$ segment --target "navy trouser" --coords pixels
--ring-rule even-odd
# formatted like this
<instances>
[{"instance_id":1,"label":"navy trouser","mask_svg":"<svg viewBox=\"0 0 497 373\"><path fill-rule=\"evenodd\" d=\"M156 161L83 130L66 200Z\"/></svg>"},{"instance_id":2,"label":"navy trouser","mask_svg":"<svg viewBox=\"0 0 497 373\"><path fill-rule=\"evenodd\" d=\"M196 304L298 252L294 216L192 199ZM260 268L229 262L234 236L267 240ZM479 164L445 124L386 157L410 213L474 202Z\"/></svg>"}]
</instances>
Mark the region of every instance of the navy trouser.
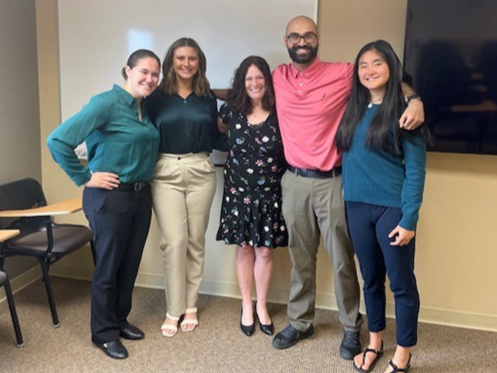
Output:
<instances>
[{"instance_id":1,"label":"navy trouser","mask_svg":"<svg viewBox=\"0 0 497 373\"><path fill-rule=\"evenodd\" d=\"M132 299L132 293L146 239L148 234L151 220L151 193L150 186L148 185L139 191L130 190L122 191L115 190L109 191L98 188L85 188L83 195L83 208L93 233L96 252L96 263L92 283L91 322L92 341L96 343L103 343L119 339L120 330L128 326L127 317L131 309Z\"/></svg>"},{"instance_id":2,"label":"navy trouser","mask_svg":"<svg viewBox=\"0 0 497 373\"><path fill-rule=\"evenodd\" d=\"M397 344L403 347L411 347L417 343L417 328L420 303L414 271L415 241L414 237L407 246L390 246L394 239L388 238L389 233L397 226L402 216L401 209L354 202L346 202L348 224L353 245L358 257L364 282L363 286L368 322L369 332L382 332L386 327L385 309L386 305L385 286L386 274L388 274L391 289L394 294L397 331Z\"/></svg>"}]
</instances>

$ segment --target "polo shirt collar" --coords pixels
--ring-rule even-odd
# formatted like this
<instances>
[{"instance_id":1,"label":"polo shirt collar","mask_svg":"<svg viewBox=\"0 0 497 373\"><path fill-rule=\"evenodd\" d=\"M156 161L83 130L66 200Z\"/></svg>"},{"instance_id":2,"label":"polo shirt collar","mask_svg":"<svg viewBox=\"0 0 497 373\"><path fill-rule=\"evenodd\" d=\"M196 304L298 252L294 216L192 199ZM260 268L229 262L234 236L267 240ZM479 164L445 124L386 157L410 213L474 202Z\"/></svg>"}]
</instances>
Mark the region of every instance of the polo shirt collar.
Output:
<instances>
[{"instance_id":1,"label":"polo shirt collar","mask_svg":"<svg viewBox=\"0 0 497 373\"><path fill-rule=\"evenodd\" d=\"M293 61L290 65L290 67L291 75L295 78L297 78L299 73L304 76L306 76L310 75L315 71L316 71L318 67L321 63L320 59L317 55L316 58L314 62L308 67L302 71L300 71L295 67Z\"/></svg>"},{"instance_id":2,"label":"polo shirt collar","mask_svg":"<svg viewBox=\"0 0 497 373\"><path fill-rule=\"evenodd\" d=\"M113 90L117 95L120 98L130 106L131 106L134 104L135 100L135 98L128 92L123 88L115 84L114 83Z\"/></svg>"}]
</instances>

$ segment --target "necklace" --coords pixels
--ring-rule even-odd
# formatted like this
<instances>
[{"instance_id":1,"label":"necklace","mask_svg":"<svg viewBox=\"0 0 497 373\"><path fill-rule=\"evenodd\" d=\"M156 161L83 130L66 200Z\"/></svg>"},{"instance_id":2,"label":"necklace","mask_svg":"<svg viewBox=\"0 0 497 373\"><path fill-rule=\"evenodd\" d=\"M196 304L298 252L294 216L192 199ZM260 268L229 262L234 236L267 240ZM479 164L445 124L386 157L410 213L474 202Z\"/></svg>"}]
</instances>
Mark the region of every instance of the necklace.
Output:
<instances>
[{"instance_id":1,"label":"necklace","mask_svg":"<svg viewBox=\"0 0 497 373\"><path fill-rule=\"evenodd\" d=\"M380 102L382 101L384 97L382 97L374 100L370 100L370 101L367 107L370 108L372 108L373 104L376 103Z\"/></svg>"}]
</instances>

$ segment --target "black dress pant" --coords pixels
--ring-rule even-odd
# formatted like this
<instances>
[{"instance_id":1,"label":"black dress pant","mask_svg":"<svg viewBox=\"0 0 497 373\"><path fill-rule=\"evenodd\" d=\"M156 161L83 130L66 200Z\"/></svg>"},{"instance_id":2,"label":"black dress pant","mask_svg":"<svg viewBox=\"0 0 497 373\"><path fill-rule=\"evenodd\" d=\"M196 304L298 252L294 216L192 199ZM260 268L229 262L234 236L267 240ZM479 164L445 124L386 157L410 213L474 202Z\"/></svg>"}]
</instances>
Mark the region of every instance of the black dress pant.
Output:
<instances>
[{"instance_id":1,"label":"black dress pant","mask_svg":"<svg viewBox=\"0 0 497 373\"><path fill-rule=\"evenodd\" d=\"M403 347L413 347L417 342L418 320L420 301L414 270L415 258L415 237L406 246L391 246L394 239L387 236L397 226L402 217L402 212L400 208L387 207L357 202L346 202L350 234L359 261L364 284L363 289L368 321L368 328L370 332L380 332L386 329L386 294L385 289L386 275L388 274L391 289L394 294L396 322L397 328L396 334L397 344Z\"/></svg>"},{"instance_id":2,"label":"black dress pant","mask_svg":"<svg viewBox=\"0 0 497 373\"><path fill-rule=\"evenodd\" d=\"M149 231L151 219L151 194L150 187L148 184L139 191L131 190L114 190L110 191L98 188L85 188L83 195L83 209L88 220L94 236L96 255L96 264L92 282L91 325L92 341L96 343L104 343L118 339L121 330L129 325L127 319L132 303L132 293L147 236Z\"/></svg>"}]
</instances>

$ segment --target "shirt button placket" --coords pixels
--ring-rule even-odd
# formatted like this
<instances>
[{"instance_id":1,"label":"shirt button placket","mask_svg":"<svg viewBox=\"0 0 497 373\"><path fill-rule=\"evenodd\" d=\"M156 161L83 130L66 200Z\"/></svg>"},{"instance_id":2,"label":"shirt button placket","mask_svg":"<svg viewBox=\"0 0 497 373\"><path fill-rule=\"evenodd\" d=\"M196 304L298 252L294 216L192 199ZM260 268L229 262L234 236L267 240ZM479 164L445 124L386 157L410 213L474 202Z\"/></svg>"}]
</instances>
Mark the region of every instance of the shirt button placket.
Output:
<instances>
[{"instance_id":1,"label":"shirt button placket","mask_svg":"<svg viewBox=\"0 0 497 373\"><path fill-rule=\"evenodd\" d=\"M303 95L303 89L304 85L302 77L303 76L299 73L297 76L297 95L300 97L304 96Z\"/></svg>"}]
</instances>

